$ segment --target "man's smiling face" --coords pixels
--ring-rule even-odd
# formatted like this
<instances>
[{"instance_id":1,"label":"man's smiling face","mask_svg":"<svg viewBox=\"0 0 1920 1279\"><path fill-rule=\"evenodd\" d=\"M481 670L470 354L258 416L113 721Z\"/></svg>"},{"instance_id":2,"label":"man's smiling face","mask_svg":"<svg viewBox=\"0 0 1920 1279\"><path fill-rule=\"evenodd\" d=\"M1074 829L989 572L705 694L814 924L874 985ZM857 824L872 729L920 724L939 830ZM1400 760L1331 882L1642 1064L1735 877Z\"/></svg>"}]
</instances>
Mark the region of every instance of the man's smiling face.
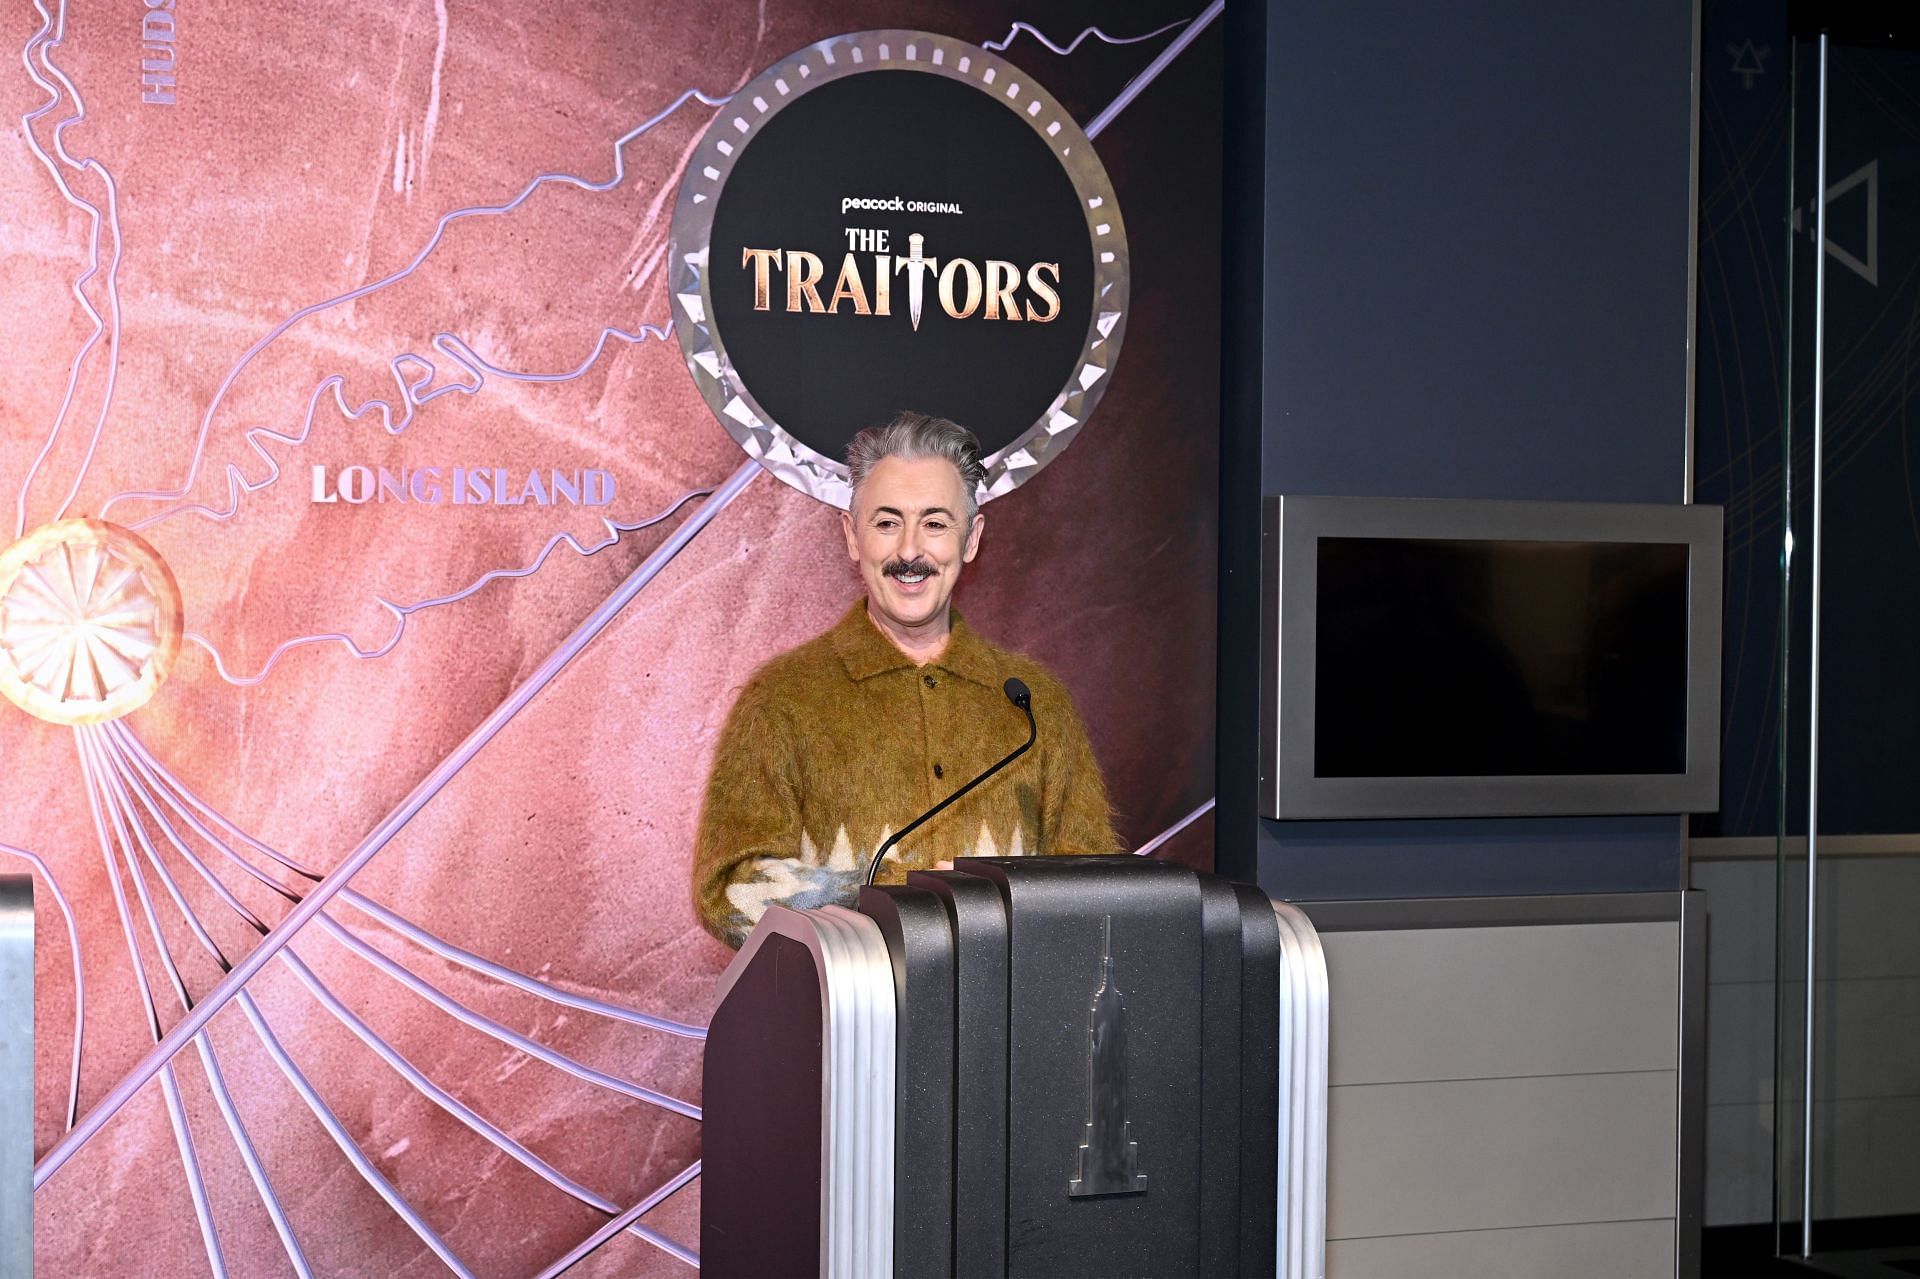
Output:
<instances>
[{"instance_id":1,"label":"man's smiling face","mask_svg":"<svg viewBox=\"0 0 1920 1279\"><path fill-rule=\"evenodd\" d=\"M955 465L941 458L886 457L873 466L856 494L853 509L842 516L849 556L860 567L874 621L898 640L943 634L947 628L949 601L964 564L972 561L978 548L985 517L976 513L970 520L962 479Z\"/></svg>"}]
</instances>

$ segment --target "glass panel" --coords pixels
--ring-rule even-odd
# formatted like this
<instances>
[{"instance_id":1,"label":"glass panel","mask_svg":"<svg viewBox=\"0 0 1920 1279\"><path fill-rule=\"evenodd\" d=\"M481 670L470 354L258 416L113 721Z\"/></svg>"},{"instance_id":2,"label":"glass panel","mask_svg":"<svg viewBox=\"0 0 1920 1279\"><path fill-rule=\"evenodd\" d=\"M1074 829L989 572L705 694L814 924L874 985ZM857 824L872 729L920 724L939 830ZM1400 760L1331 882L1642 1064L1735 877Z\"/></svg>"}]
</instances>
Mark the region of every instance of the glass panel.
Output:
<instances>
[{"instance_id":1,"label":"glass panel","mask_svg":"<svg viewBox=\"0 0 1920 1279\"><path fill-rule=\"evenodd\" d=\"M1776 1243L1782 1255L1804 1253L1804 1109L1800 1104L1808 1046L1804 979L1808 914L1805 844L1810 741L1809 724L1811 607L1810 576L1814 488L1807 470L1812 454L1812 373L1817 302L1813 229L1802 206L1821 159L1821 64L1818 46L1799 40L1792 45L1788 180L1784 421L1780 441L1782 544L1781 562L1778 774L1776 790L1776 934L1774 952L1775 1049L1772 1072Z\"/></svg>"},{"instance_id":2,"label":"glass panel","mask_svg":"<svg viewBox=\"0 0 1920 1279\"><path fill-rule=\"evenodd\" d=\"M1820 51L1813 41L1794 42L1788 411L1783 478L1792 549L1783 566L1785 664L1777 900L1776 1198L1783 1251L1801 1252L1799 1225L1809 1177L1815 1257L1864 1248L1920 1259L1920 437L1920 81L1920 51L1836 40L1826 50L1825 141L1826 253L1816 253L1821 126ZM1810 1053L1813 1091L1811 1158L1803 1157L1805 1077ZM1811 923L1814 960L1809 1038L1806 936ZM1806 872L1809 846L1816 866L1810 920ZM1814 396L1817 367L1824 395Z\"/></svg>"}]
</instances>

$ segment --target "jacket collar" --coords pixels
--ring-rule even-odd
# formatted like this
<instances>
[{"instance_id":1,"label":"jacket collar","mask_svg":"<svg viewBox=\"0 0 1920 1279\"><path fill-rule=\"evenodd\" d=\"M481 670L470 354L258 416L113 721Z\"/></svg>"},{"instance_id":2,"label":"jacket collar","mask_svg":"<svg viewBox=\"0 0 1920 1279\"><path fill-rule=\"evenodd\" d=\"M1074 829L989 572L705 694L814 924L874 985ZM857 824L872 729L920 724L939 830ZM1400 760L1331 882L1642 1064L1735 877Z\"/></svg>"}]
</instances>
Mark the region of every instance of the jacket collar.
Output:
<instances>
[{"instance_id":1,"label":"jacket collar","mask_svg":"<svg viewBox=\"0 0 1920 1279\"><path fill-rule=\"evenodd\" d=\"M832 646L852 679L858 681L891 671L915 668L915 663L875 626L867 614L867 600L862 596L831 631ZM990 688L1000 688L996 652L970 628L956 609L951 612L951 634L946 650L927 667L942 670Z\"/></svg>"}]
</instances>

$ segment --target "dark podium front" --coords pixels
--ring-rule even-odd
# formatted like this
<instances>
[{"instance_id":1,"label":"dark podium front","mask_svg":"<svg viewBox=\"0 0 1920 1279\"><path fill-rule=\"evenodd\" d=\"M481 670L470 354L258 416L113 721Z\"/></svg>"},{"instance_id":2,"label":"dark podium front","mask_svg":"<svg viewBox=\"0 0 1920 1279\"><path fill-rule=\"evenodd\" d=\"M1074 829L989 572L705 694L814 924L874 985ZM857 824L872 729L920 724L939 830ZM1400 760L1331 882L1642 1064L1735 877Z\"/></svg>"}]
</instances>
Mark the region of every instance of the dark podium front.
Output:
<instances>
[{"instance_id":1,"label":"dark podium front","mask_svg":"<svg viewBox=\"0 0 1920 1279\"><path fill-rule=\"evenodd\" d=\"M770 910L725 975L706 1050L701 1267L713 1275L931 1276L1320 1275L1324 1258L1325 971L1311 927L1298 912L1252 888L1169 864L1120 856L962 859L953 872L912 873L906 886L863 889L858 909Z\"/></svg>"}]
</instances>

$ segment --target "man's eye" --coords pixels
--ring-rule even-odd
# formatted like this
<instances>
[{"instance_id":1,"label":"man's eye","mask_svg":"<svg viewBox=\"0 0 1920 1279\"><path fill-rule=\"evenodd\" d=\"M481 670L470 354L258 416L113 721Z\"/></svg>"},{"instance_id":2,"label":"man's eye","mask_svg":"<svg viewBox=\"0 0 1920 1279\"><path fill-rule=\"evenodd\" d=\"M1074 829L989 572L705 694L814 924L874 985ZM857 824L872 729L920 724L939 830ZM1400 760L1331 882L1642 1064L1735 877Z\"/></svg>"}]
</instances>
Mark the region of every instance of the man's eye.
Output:
<instances>
[{"instance_id":1,"label":"man's eye","mask_svg":"<svg viewBox=\"0 0 1920 1279\"><path fill-rule=\"evenodd\" d=\"M897 526L897 521L890 519L880 519L875 522L875 527L883 531L890 531Z\"/></svg>"},{"instance_id":2,"label":"man's eye","mask_svg":"<svg viewBox=\"0 0 1920 1279\"><path fill-rule=\"evenodd\" d=\"M926 522L924 526L930 531L936 532L945 531L948 527L947 523L937 520L931 520Z\"/></svg>"}]
</instances>

